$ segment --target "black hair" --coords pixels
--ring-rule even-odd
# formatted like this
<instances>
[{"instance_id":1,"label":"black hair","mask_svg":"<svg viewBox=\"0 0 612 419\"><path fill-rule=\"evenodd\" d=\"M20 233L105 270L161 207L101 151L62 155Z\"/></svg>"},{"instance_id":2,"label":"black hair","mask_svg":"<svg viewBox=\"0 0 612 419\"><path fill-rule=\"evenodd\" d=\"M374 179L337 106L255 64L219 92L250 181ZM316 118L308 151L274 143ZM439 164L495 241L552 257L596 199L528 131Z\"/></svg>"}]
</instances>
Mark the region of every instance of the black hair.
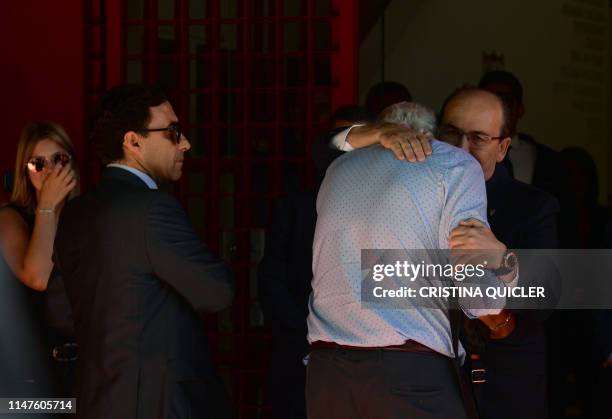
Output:
<instances>
[{"instance_id":1,"label":"black hair","mask_svg":"<svg viewBox=\"0 0 612 419\"><path fill-rule=\"evenodd\" d=\"M146 127L151 117L149 108L158 106L168 99L162 90L156 86L125 84L110 89L101 99L95 115L91 139L104 165L124 158L123 147L123 139L125 134L130 131ZM141 134L146 137L146 131Z\"/></svg>"},{"instance_id":2,"label":"black hair","mask_svg":"<svg viewBox=\"0 0 612 419\"><path fill-rule=\"evenodd\" d=\"M354 122L369 121L370 119L369 115L365 108L359 105L344 105L337 108L334 113L332 117L332 121L343 120Z\"/></svg>"},{"instance_id":3,"label":"black hair","mask_svg":"<svg viewBox=\"0 0 612 419\"><path fill-rule=\"evenodd\" d=\"M599 178L596 165L592 157L588 151L580 147L567 147L560 151L559 156L564 165L567 167L570 161L575 162L579 167L587 178L586 186L587 185L586 195L588 200L588 204L592 204L597 202L599 195Z\"/></svg>"},{"instance_id":4,"label":"black hair","mask_svg":"<svg viewBox=\"0 0 612 419\"><path fill-rule=\"evenodd\" d=\"M384 81L376 84L370 88L367 94L365 105L365 107L371 118L376 118L381 111L387 107L396 103L405 101L409 102L412 101L412 95L406 87L400 83L391 81Z\"/></svg>"},{"instance_id":5,"label":"black hair","mask_svg":"<svg viewBox=\"0 0 612 419\"><path fill-rule=\"evenodd\" d=\"M509 72L500 70L486 72L480 80L477 86L488 91L487 86L495 84L501 84L509 86L511 91L511 99L518 104L523 104L523 87L521 83L515 75Z\"/></svg>"}]
</instances>

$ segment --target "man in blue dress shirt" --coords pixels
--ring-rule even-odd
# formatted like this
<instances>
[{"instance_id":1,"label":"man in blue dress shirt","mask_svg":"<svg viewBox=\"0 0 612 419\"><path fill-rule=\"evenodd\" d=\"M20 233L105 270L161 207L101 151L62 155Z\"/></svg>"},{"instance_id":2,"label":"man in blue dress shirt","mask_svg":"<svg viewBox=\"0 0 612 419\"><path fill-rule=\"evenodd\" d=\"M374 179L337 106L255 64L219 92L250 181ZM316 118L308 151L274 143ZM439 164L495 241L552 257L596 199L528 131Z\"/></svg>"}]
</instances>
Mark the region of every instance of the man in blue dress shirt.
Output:
<instances>
[{"instance_id":1,"label":"man in blue dress shirt","mask_svg":"<svg viewBox=\"0 0 612 419\"><path fill-rule=\"evenodd\" d=\"M364 308L361 299L361 249L448 249L450 232L462 223L486 223L486 194L482 169L476 160L462 149L434 140L432 155L423 162L407 165L379 146L364 148L339 157L328 169L317 199L317 224L313 248L313 278L308 321L308 338L313 348L307 370L307 410L309 418L425 418L440 417L457 419L466 417L457 380L452 367L452 358L464 356L463 347L455 354L448 311L415 307L401 310L393 309ZM408 121L414 129L433 132L436 128L433 113L416 104L410 104ZM485 307L465 311L473 317L499 313L500 307ZM499 279L512 281L513 275L492 279L492 283L500 284Z\"/></svg>"}]
</instances>

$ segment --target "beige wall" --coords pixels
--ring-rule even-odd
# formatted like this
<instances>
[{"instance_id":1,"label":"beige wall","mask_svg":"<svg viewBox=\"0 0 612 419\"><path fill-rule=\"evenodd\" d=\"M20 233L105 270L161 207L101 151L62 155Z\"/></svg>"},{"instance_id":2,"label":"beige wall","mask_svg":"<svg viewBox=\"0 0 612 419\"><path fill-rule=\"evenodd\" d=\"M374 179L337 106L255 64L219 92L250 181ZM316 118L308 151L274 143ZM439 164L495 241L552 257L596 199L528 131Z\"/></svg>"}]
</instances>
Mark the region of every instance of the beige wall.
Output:
<instances>
[{"instance_id":1,"label":"beige wall","mask_svg":"<svg viewBox=\"0 0 612 419\"><path fill-rule=\"evenodd\" d=\"M608 168L612 153L609 146L610 80L608 67L610 6L608 0L397 0L392 0L386 11L385 80L397 80L407 85L416 100L437 109L445 97L456 87L465 83L476 83L483 73L483 53L495 52L504 56L503 68L513 72L522 80L525 91L526 116L520 122L519 129L532 135L539 141L557 149L570 145L582 145L590 151L596 160L600 172L603 201L612 178ZM360 54L360 91L362 99L370 86L381 79L381 27L380 22L372 30L362 44Z\"/></svg>"}]
</instances>

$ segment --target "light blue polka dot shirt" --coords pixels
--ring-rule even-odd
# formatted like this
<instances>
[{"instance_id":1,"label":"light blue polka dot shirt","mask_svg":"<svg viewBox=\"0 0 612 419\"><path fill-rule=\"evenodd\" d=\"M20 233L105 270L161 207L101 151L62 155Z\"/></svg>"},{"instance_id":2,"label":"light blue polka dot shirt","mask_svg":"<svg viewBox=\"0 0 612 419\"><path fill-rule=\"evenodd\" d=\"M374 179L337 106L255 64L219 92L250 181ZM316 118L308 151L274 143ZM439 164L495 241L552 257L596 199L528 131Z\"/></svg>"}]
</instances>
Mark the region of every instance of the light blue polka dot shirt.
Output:
<instances>
[{"instance_id":1,"label":"light blue polka dot shirt","mask_svg":"<svg viewBox=\"0 0 612 419\"><path fill-rule=\"evenodd\" d=\"M433 153L425 161L411 164L396 159L391 152L377 146L353 151L338 158L328 169L317 199L317 222L313 248L313 290L309 300L308 341L325 341L354 346L384 346L401 344L408 340L414 340L442 354L453 357L452 341L449 321L445 310L422 309L379 309L362 307L360 290L363 277L361 266L361 249L447 249L449 232L462 220L473 218L486 223L486 193L482 169L476 160L465 151L434 139L432 143ZM459 356L463 358L465 351L460 347Z\"/></svg>"}]
</instances>

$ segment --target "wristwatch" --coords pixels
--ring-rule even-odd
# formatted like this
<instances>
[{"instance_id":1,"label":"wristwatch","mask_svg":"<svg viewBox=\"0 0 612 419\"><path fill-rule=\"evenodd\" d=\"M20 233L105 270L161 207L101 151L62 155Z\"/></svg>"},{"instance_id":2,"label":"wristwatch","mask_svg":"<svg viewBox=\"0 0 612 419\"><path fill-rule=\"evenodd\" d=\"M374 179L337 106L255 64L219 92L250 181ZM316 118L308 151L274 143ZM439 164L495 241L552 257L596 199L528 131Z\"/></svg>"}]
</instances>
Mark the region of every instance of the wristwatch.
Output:
<instances>
[{"instance_id":1,"label":"wristwatch","mask_svg":"<svg viewBox=\"0 0 612 419\"><path fill-rule=\"evenodd\" d=\"M492 270L493 273L498 276L502 276L507 274L513 271L517 265L518 261L516 254L512 251L506 250L502 259L500 266L496 269Z\"/></svg>"}]
</instances>

